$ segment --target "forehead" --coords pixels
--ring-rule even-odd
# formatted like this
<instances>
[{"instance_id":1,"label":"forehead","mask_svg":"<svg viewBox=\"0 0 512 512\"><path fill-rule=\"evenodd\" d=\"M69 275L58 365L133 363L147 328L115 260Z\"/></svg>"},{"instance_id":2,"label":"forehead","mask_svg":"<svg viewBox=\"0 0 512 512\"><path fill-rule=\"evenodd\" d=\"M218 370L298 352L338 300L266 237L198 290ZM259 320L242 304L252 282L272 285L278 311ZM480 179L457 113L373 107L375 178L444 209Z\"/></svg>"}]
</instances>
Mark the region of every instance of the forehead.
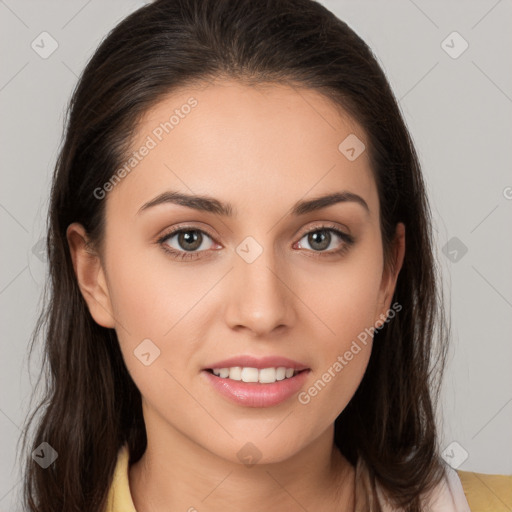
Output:
<instances>
[{"instance_id":1,"label":"forehead","mask_svg":"<svg viewBox=\"0 0 512 512\"><path fill-rule=\"evenodd\" d=\"M277 84L248 85L235 81L224 80L176 90L160 101L140 119L130 150L139 154L137 162L110 194L117 205L134 212L151 197L168 189L223 198L236 205L237 212L245 210L262 214L273 205L287 206L304 197L315 196L333 191L346 190L363 196L374 215L378 199L367 153L363 151L356 159L350 160L344 152L346 140L367 145L365 132L355 121L320 92L302 87ZM140 154L143 147L149 147L142 159Z\"/></svg>"}]
</instances>

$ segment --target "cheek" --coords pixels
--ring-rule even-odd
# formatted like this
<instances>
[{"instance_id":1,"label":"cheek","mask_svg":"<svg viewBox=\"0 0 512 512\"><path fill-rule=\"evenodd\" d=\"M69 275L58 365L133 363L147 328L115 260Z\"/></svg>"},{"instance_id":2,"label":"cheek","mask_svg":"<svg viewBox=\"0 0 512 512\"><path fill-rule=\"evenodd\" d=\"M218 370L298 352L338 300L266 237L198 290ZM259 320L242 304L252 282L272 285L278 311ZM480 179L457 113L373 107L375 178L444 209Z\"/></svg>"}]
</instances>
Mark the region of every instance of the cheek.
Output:
<instances>
[{"instance_id":1,"label":"cheek","mask_svg":"<svg viewBox=\"0 0 512 512\"><path fill-rule=\"evenodd\" d=\"M133 250L121 257L116 257L109 269L109 288L112 306L117 320L123 325L133 338L152 337L159 339L172 336L183 320L186 324L187 316L212 284L207 281L197 278L197 274L192 268L186 268L186 263L180 264L166 260L165 255L156 253L156 248L150 251L146 250Z\"/></svg>"},{"instance_id":2,"label":"cheek","mask_svg":"<svg viewBox=\"0 0 512 512\"><path fill-rule=\"evenodd\" d=\"M367 290L360 286L346 288L336 293L332 290L326 295L330 300L325 302L321 317L330 330L322 326L322 335L318 334L315 355L317 364L306 389L298 395L298 402L303 405L316 417L326 424L333 422L353 397L365 373L371 354L373 341L371 328L374 308L372 302L374 298L373 289L369 286Z\"/></svg>"},{"instance_id":3,"label":"cheek","mask_svg":"<svg viewBox=\"0 0 512 512\"><path fill-rule=\"evenodd\" d=\"M108 270L111 302L117 324L116 331L125 362L134 381L143 395L150 398L163 389L174 389L172 375L182 382L187 369L183 361L193 361L198 347L195 341L202 338L194 331L200 327L200 323L194 321L198 301L215 282L194 278L194 270L184 270L177 265L168 263L161 257L151 260L141 251L132 250L128 253L121 251L117 251L122 257L116 256Z\"/></svg>"},{"instance_id":4,"label":"cheek","mask_svg":"<svg viewBox=\"0 0 512 512\"><path fill-rule=\"evenodd\" d=\"M297 288L314 315L321 320L317 332L327 352L337 351L344 352L350 345L351 340L355 339L364 329L374 325L379 301L379 294L382 278L382 262L380 252L374 249L375 245L369 243L350 253L338 263L322 265L318 265L309 272L302 272L303 277L297 284Z\"/></svg>"},{"instance_id":5,"label":"cheek","mask_svg":"<svg viewBox=\"0 0 512 512\"><path fill-rule=\"evenodd\" d=\"M315 373L307 387L299 393L297 399L306 412L319 419L325 425L331 424L344 409L353 397L365 373L371 353L371 342L361 343L357 341L350 345L346 351L333 355L328 364Z\"/></svg>"},{"instance_id":6,"label":"cheek","mask_svg":"<svg viewBox=\"0 0 512 512\"><path fill-rule=\"evenodd\" d=\"M365 373L371 353L373 330L378 303L378 294L382 278L381 255L378 250L373 249L379 245L368 244L344 259L337 267L318 267L314 279L315 286L311 286L311 276L301 284L302 290L310 289L306 296L308 305L321 322L314 319L317 326L315 330L318 341L316 355L318 363L310 384L298 398L300 403L307 407L311 406L321 412L320 416L332 422L346 406L356 391Z\"/></svg>"}]
</instances>

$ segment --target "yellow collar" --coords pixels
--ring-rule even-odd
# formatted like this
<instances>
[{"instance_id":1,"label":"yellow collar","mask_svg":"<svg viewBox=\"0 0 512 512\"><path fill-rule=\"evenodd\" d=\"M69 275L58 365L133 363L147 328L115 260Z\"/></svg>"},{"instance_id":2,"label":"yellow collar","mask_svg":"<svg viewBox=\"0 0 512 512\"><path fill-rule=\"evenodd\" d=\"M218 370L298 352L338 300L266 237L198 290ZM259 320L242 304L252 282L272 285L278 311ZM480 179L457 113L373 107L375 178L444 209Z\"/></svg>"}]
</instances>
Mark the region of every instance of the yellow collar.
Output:
<instances>
[{"instance_id":1,"label":"yellow collar","mask_svg":"<svg viewBox=\"0 0 512 512\"><path fill-rule=\"evenodd\" d=\"M109 490L105 512L137 512L134 505L130 490L128 474L129 464L129 453L127 443L119 450L117 462L111 486Z\"/></svg>"}]
</instances>

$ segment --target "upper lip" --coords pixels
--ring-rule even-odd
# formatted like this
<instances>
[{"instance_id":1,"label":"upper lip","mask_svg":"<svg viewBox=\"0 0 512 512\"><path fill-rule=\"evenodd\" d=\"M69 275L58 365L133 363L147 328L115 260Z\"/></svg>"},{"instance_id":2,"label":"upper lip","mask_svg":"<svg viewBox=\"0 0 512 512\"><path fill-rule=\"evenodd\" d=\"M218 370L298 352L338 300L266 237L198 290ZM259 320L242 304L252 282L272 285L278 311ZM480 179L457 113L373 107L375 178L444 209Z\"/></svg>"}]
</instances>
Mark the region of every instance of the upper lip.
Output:
<instances>
[{"instance_id":1,"label":"upper lip","mask_svg":"<svg viewBox=\"0 0 512 512\"><path fill-rule=\"evenodd\" d=\"M309 369L309 367L304 364L285 357L277 356L256 357L249 355L240 355L212 363L202 369L228 368L233 367L250 367L260 369L276 367L281 367L292 368L298 371Z\"/></svg>"}]
</instances>

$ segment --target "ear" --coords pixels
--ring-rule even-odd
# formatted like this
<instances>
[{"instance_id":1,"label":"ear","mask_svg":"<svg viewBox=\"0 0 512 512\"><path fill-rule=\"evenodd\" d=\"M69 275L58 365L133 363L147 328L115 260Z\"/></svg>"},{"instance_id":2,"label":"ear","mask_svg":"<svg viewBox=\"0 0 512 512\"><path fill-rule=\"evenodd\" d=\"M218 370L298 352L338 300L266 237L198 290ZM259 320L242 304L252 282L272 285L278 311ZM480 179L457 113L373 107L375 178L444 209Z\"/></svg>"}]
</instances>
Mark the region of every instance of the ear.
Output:
<instances>
[{"instance_id":1,"label":"ear","mask_svg":"<svg viewBox=\"0 0 512 512\"><path fill-rule=\"evenodd\" d=\"M74 270L80 290L88 306L90 312L93 318L99 325L109 328L114 328L115 324L107 285L99 254L93 249L88 239L86 231L82 225L78 223L73 223L68 226L66 233L67 238L70 249Z\"/></svg>"},{"instance_id":2,"label":"ear","mask_svg":"<svg viewBox=\"0 0 512 512\"><path fill-rule=\"evenodd\" d=\"M396 286L397 279L403 263L405 252L405 225L399 222L396 227L394 238L392 244L390 265L384 268L380 290L377 311L378 316L374 322L380 325L385 319L390 308L392 299Z\"/></svg>"}]
</instances>

